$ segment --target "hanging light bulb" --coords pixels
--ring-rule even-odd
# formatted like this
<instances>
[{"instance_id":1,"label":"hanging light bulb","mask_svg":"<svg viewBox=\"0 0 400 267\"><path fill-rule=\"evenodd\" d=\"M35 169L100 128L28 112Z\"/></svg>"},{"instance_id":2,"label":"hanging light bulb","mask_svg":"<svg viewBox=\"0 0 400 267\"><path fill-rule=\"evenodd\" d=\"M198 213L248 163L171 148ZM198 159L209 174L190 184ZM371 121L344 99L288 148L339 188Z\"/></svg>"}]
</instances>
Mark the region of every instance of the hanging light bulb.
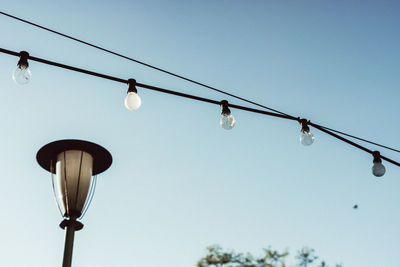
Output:
<instances>
[{"instance_id":1,"label":"hanging light bulb","mask_svg":"<svg viewBox=\"0 0 400 267\"><path fill-rule=\"evenodd\" d=\"M305 119L301 119L300 122L301 128L300 139L300 143L305 146L310 146L314 141L314 135L311 133L309 128L307 124L308 124L307 120Z\"/></svg>"},{"instance_id":2,"label":"hanging light bulb","mask_svg":"<svg viewBox=\"0 0 400 267\"><path fill-rule=\"evenodd\" d=\"M231 112L229 108L228 101L226 100L222 100L220 106L221 104L221 114L222 116L220 120L220 125L223 129L227 130L231 130L234 126L236 122L235 118L231 114Z\"/></svg>"},{"instance_id":3,"label":"hanging light bulb","mask_svg":"<svg viewBox=\"0 0 400 267\"><path fill-rule=\"evenodd\" d=\"M378 151L374 151L373 154L374 159L373 160L372 172L374 176L379 177L383 176L385 173L385 168L380 157L380 152Z\"/></svg>"},{"instance_id":4,"label":"hanging light bulb","mask_svg":"<svg viewBox=\"0 0 400 267\"><path fill-rule=\"evenodd\" d=\"M17 84L22 85L26 84L30 81L31 77L31 72L28 67L29 67L28 59L29 57L29 53L25 51L21 51L20 54L20 58L17 64L17 68L14 71L12 77L13 79Z\"/></svg>"},{"instance_id":5,"label":"hanging light bulb","mask_svg":"<svg viewBox=\"0 0 400 267\"><path fill-rule=\"evenodd\" d=\"M136 86L136 80L134 79L129 79L128 82L129 87L128 88L127 95L124 102L125 103L125 107L129 110L138 110L141 105L141 98L138 96Z\"/></svg>"}]
</instances>

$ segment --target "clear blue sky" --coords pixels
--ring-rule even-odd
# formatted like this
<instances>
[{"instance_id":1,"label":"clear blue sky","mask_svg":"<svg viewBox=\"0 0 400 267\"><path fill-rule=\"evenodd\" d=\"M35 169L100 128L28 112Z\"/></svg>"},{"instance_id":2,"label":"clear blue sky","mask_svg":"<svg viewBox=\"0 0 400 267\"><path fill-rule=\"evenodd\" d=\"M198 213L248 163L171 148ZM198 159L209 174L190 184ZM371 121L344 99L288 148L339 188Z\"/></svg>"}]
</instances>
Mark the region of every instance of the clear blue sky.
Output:
<instances>
[{"instance_id":1,"label":"clear blue sky","mask_svg":"<svg viewBox=\"0 0 400 267\"><path fill-rule=\"evenodd\" d=\"M10 77L18 58L0 54L1 171L0 188L1 267L60 266L63 252L64 233L58 226L61 220L52 195L50 176L36 164L35 156L38 149L49 142L66 138L83 139L98 143L110 150L114 158L113 166L98 178L98 185L92 204L83 220L85 228L76 234L73 267L103 266L180 267L194 266L208 245L217 243L228 249L261 254L263 246L294 251L305 245L316 249L317 254L331 264L340 263L352 267L398 267L400 224L399 206L400 168L385 162L386 174L382 179L371 175L372 156L312 129L316 139L312 147L303 147L298 143L299 125L295 122L232 110L238 122L232 132L219 128L220 107L139 89L143 106L136 112L130 112L122 105L127 89L124 85L31 62L32 80L27 86L16 86ZM398 123L400 71L399 4L395 1L267 1L3 1L2 10L231 92L296 116L306 117L312 121L399 148ZM135 78L140 82L222 100L224 96L26 25L0 15L0 47L16 51L26 50L32 55L125 78ZM400 160L399 154L382 150L384 155ZM236 100L227 98L232 103L243 104ZM351 209L355 203L359 205L359 210Z\"/></svg>"}]
</instances>

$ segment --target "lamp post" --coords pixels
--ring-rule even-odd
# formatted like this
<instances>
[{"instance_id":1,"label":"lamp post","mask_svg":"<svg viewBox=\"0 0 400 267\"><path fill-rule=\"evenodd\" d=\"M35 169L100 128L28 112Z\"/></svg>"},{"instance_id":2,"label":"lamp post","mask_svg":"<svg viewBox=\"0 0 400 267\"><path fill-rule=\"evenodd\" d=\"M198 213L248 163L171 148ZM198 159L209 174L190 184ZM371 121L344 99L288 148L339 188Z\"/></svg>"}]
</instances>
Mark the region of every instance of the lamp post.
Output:
<instances>
[{"instance_id":1,"label":"lamp post","mask_svg":"<svg viewBox=\"0 0 400 267\"><path fill-rule=\"evenodd\" d=\"M78 220L82 218L90 204L94 192L96 181L96 175L101 173L109 168L112 162L112 156L106 149L94 143L80 140L61 140L47 144L40 149L37 154L37 160L40 166L51 173L54 192L59 209L64 219L59 226L63 229L66 229L64 254L63 261L63 267L71 267L74 237L75 231L79 231L83 228L83 224Z\"/></svg>"}]
</instances>

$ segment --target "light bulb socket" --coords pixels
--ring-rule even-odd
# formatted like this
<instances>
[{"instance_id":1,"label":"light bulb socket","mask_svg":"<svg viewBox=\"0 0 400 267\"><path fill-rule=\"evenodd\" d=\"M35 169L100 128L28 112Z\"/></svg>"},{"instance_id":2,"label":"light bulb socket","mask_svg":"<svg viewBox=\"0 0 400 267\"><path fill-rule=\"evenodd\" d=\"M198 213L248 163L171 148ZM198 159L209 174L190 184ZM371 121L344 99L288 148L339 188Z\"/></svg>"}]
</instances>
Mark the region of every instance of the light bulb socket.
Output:
<instances>
[{"instance_id":1,"label":"light bulb socket","mask_svg":"<svg viewBox=\"0 0 400 267\"><path fill-rule=\"evenodd\" d=\"M229 116L231 113L231 112L229 108L229 104L227 100L223 100L220 102L221 110L221 115L225 116Z\"/></svg>"},{"instance_id":2,"label":"light bulb socket","mask_svg":"<svg viewBox=\"0 0 400 267\"><path fill-rule=\"evenodd\" d=\"M373 151L372 156L373 154L374 160L373 158L373 163L382 163L382 161L380 157L380 152L378 151Z\"/></svg>"},{"instance_id":3,"label":"light bulb socket","mask_svg":"<svg viewBox=\"0 0 400 267\"><path fill-rule=\"evenodd\" d=\"M29 57L29 53L25 51L22 51L20 53L19 52L20 58L17 64L18 67L22 69L23 68L25 69L29 67L28 59Z\"/></svg>"},{"instance_id":4,"label":"light bulb socket","mask_svg":"<svg viewBox=\"0 0 400 267\"><path fill-rule=\"evenodd\" d=\"M136 80L134 79L128 79L128 88L127 93L128 93L132 92L137 93L136 84Z\"/></svg>"},{"instance_id":5,"label":"light bulb socket","mask_svg":"<svg viewBox=\"0 0 400 267\"><path fill-rule=\"evenodd\" d=\"M303 118L304 119L299 119L299 122L301 126L301 132L306 133L307 133L311 130L310 129L308 126L309 121L308 120Z\"/></svg>"}]
</instances>

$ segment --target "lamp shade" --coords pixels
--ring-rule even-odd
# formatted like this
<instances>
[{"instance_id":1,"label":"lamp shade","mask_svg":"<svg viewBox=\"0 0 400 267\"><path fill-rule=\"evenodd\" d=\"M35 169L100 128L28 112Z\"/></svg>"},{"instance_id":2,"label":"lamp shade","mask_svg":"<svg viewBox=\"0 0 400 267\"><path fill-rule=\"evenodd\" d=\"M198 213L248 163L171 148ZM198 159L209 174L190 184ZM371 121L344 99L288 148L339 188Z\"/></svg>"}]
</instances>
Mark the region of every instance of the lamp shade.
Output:
<instances>
[{"instance_id":1,"label":"lamp shade","mask_svg":"<svg viewBox=\"0 0 400 267\"><path fill-rule=\"evenodd\" d=\"M89 153L78 150L68 150L57 154L56 171L55 192L61 211L65 217L80 217L88 196L90 186L92 182L93 157Z\"/></svg>"},{"instance_id":2,"label":"lamp shade","mask_svg":"<svg viewBox=\"0 0 400 267\"><path fill-rule=\"evenodd\" d=\"M78 140L61 140L49 144L41 148L37 154L37 159L39 164L48 171L52 173L53 179L53 187L57 203L64 218L80 218L90 203L91 195L94 191L95 179L93 176L106 170L111 165L112 161L111 155L107 150L100 146L90 142Z\"/></svg>"}]
</instances>

